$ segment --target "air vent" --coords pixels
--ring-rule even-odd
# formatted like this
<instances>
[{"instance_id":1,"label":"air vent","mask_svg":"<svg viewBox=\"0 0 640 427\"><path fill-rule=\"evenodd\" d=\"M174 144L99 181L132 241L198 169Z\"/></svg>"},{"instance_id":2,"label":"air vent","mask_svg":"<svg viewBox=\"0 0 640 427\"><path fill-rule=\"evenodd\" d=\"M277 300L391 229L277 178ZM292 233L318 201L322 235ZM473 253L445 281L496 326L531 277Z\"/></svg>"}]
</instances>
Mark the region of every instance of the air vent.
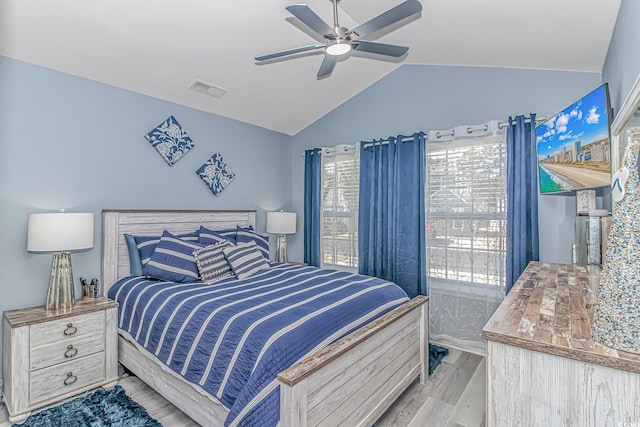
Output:
<instances>
[{"instance_id":1,"label":"air vent","mask_svg":"<svg viewBox=\"0 0 640 427\"><path fill-rule=\"evenodd\" d=\"M216 86L206 82L197 79L190 85L190 89L216 98L222 98L227 92L227 90L221 87Z\"/></svg>"}]
</instances>

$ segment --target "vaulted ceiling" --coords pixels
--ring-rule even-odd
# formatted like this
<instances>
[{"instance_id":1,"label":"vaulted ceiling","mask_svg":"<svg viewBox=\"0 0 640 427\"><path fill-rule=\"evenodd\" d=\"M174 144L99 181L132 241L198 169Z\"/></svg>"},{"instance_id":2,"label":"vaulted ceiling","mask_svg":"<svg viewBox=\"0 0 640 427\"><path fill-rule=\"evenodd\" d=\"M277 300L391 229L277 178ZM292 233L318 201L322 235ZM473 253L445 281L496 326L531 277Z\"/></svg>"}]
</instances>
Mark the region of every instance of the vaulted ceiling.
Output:
<instances>
[{"instance_id":1,"label":"vaulted ceiling","mask_svg":"<svg viewBox=\"0 0 640 427\"><path fill-rule=\"evenodd\" d=\"M293 135L403 64L426 64L504 67L601 72L621 0L422 0L422 14L403 21L406 25L381 32L375 41L411 47L409 53L399 62L364 54L346 54L329 78L317 80L316 75L322 59L322 51L259 65L253 59L258 55L317 42L302 23L285 10L292 0L246 0L242 1L200 0L169 1L165 0L0 0L0 55L6 56ZM340 25L352 28L399 4L402 0L343 0L339 3ZM227 89L228 93L219 99L188 89L196 78ZM307 5L329 24L333 22L331 1L327 0L308 0Z\"/></svg>"}]
</instances>

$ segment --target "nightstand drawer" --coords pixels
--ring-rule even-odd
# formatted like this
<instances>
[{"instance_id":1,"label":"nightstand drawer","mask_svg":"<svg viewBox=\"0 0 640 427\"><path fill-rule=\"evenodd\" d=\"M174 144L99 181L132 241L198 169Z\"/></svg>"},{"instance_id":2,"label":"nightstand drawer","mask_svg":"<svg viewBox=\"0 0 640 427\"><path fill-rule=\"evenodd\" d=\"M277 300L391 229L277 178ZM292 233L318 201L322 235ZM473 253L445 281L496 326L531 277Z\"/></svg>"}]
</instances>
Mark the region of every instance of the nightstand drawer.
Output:
<instances>
[{"instance_id":1,"label":"nightstand drawer","mask_svg":"<svg viewBox=\"0 0 640 427\"><path fill-rule=\"evenodd\" d=\"M36 371L31 373L30 388L30 404L35 404L51 398L55 398L92 384L104 381L104 356L104 351L81 359L64 363Z\"/></svg>"},{"instance_id":2,"label":"nightstand drawer","mask_svg":"<svg viewBox=\"0 0 640 427\"><path fill-rule=\"evenodd\" d=\"M30 367L32 371L72 360L75 360L104 350L104 334L96 334L92 335L74 336L68 339L43 346L31 348Z\"/></svg>"},{"instance_id":3,"label":"nightstand drawer","mask_svg":"<svg viewBox=\"0 0 640 427\"><path fill-rule=\"evenodd\" d=\"M58 320L32 325L30 329L30 348L37 347L51 343L65 341L83 335L102 335L104 330L104 310L92 313L70 317Z\"/></svg>"}]
</instances>

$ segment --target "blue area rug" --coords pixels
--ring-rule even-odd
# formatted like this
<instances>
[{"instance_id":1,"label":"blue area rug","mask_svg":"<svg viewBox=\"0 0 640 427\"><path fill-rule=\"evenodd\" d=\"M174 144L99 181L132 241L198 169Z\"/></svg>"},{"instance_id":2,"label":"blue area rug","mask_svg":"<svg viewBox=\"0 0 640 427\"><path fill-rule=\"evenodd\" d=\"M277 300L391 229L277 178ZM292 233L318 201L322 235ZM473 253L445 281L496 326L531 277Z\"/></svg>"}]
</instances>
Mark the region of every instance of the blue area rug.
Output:
<instances>
[{"instance_id":1,"label":"blue area rug","mask_svg":"<svg viewBox=\"0 0 640 427\"><path fill-rule=\"evenodd\" d=\"M449 350L446 348L431 344L429 344L429 376L433 373L437 367L441 362L443 358L449 354Z\"/></svg>"},{"instance_id":2,"label":"blue area rug","mask_svg":"<svg viewBox=\"0 0 640 427\"><path fill-rule=\"evenodd\" d=\"M163 427L160 423L149 415L144 408L126 395L124 389L118 385L109 391L99 388L89 393L58 406L47 409L31 416L22 424L14 424L14 427L101 427L105 426L120 427Z\"/></svg>"}]
</instances>

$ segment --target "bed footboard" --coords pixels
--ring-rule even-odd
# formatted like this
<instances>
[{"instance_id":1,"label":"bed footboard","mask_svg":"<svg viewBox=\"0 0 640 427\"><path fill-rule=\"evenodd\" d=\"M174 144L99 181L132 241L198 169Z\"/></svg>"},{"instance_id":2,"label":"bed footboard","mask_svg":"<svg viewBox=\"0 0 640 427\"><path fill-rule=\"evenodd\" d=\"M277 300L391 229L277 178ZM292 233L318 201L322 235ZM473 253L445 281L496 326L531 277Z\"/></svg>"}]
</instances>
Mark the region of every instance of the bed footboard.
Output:
<instances>
[{"instance_id":1,"label":"bed footboard","mask_svg":"<svg viewBox=\"0 0 640 427\"><path fill-rule=\"evenodd\" d=\"M228 414L229 410L213 397L208 395L203 391L199 391L192 385L184 380L161 363L154 360L152 356L143 349L137 347L128 339L123 337L126 332L120 331L119 342L119 361L139 378L148 385L201 425L208 427L222 427Z\"/></svg>"},{"instance_id":2,"label":"bed footboard","mask_svg":"<svg viewBox=\"0 0 640 427\"><path fill-rule=\"evenodd\" d=\"M391 405L410 384L419 376L422 383L426 382L428 374L428 297L419 296L408 302L279 374L280 390L280 426L287 427L333 426L339 425L358 426L371 426Z\"/></svg>"}]
</instances>

